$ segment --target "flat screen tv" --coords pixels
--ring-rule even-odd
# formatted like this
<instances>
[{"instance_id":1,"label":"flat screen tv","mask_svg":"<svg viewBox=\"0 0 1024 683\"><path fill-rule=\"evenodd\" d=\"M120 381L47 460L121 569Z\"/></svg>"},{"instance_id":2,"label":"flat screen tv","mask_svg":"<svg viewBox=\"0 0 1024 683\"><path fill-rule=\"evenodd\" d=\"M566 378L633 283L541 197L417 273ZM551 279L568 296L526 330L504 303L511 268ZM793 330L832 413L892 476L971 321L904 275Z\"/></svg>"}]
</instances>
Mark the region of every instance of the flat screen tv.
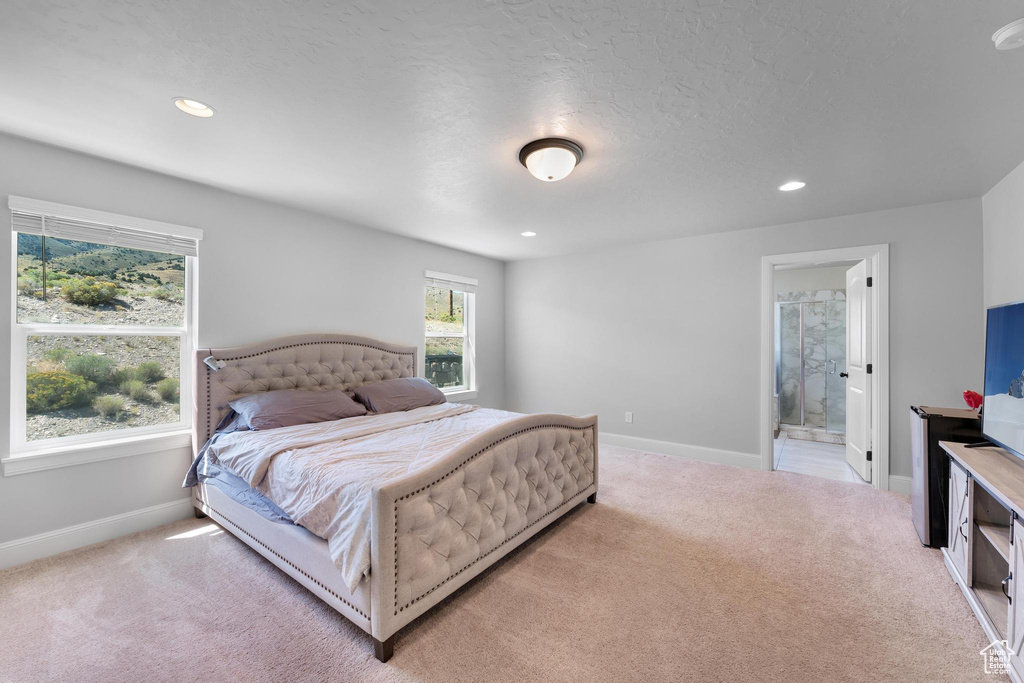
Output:
<instances>
[{"instance_id":1,"label":"flat screen tv","mask_svg":"<svg viewBox=\"0 0 1024 683\"><path fill-rule=\"evenodd\" d=\"M1024 458L1024 302L988 308L984 391L983 432L986 439Z\"/></svg>"}]
</instances>

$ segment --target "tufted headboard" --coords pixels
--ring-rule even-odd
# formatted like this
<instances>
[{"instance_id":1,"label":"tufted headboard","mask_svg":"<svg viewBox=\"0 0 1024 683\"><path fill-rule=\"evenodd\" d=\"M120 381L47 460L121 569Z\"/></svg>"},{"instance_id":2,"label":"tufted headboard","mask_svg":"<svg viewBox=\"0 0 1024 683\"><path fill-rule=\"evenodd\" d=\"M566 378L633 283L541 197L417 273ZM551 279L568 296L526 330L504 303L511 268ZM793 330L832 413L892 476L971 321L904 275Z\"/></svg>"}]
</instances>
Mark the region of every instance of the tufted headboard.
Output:
<instances>
[{"instance_id":1,"label":"tufted headboard","mask_svg":"<svg viewBox=\"0 0 1024 683\"><path fill-rule=\"evenodd\" d=\"M388 379L417 376L416 366L417 348L394 345L363 337L332 334L314 334L279 338L250 345L219 349L200 348L195 354L195 376L193 430L193 448L197 450L207 441L229 409L228 403L244 395L275 390L296 388L353 390L362 385ZM225 366L215 372L204 361L210 355Z\"/></svg>"}]
</instances>

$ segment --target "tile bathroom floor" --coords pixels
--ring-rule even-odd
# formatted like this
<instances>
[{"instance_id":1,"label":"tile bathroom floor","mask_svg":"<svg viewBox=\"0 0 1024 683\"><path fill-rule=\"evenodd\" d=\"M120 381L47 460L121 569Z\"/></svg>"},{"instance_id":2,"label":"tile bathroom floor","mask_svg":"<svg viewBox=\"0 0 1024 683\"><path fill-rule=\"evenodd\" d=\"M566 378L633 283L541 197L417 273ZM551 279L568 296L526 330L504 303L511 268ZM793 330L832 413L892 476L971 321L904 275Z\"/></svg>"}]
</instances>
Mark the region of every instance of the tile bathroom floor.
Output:
<instances>
[{"instance_id":1,"label":"tile bathroom floor","mask_svg":"<svg viewBox=\"0 0 1024 683\"><path fill-rule=\"evenodd\" d=\"M788 437L784 430L774 442L775 463L778 470L859 484L867 484L846 461L845 446L841 445L793 439Z\"/></svg>"}]
</instances>

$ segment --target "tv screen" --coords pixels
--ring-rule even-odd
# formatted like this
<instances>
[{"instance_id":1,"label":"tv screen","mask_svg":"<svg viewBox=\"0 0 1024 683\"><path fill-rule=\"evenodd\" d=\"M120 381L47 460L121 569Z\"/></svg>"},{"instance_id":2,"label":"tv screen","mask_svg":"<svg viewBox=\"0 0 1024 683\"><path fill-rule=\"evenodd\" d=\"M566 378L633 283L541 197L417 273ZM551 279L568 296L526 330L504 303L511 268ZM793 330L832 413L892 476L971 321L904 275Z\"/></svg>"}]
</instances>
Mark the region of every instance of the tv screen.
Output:
<instances>
[{"instance_id":1,"label":"tv screen","mask_svg":"<svg viewBox=\"0 0 1024 683\"><path fill-rule=\"evenodd\" d=\"M987 312L987 328L984 397L983 430L985 438L1007 449L1024 459L1024 302L991 308Z\"/></svg>"}]
</instances>

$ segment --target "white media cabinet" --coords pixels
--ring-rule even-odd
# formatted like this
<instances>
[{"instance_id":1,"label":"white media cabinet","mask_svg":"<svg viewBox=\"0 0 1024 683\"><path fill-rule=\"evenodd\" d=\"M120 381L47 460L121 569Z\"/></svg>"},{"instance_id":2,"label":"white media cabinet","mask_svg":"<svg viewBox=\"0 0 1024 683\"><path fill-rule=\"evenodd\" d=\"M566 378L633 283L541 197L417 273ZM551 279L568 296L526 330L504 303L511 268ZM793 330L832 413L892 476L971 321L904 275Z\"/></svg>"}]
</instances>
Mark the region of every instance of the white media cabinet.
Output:
<instances>
[{"instance_id":1,"label":"white media cabinet","mask_svg":"<svg viewBox=\"0 0 1024 683\"><path fill-rule=\"evenodd\" d=\"M998 447L968 448L961 443L939 442L951 459L949 490L949 517L947 546L942 551L947 569L961 589L991 642L1006 641L1011 652L1009 658L1011 680L1024 683L1024 462Z\"/></svg>"}]
</instances>

